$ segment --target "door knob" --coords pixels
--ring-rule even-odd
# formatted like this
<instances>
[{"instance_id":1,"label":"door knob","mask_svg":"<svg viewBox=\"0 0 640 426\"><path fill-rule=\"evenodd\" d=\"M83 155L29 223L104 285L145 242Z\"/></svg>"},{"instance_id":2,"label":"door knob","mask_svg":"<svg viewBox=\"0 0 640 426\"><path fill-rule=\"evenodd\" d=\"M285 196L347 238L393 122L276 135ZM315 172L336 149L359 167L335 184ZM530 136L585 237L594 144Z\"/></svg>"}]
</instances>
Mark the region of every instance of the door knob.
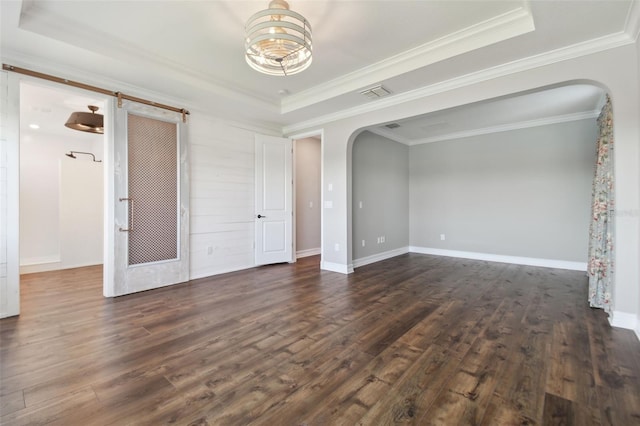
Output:
<instances>
[{"instance_id":1,"label":"door knob","mask_svg":"<svg viewBox=\"0 0 640 426\"><path fill-rule=\"evenodd\" d=\"M267 217L260 214L258 214L257 217L257 218L261 219L259 218L263 218Z\"/></svg>"}]
</instances>

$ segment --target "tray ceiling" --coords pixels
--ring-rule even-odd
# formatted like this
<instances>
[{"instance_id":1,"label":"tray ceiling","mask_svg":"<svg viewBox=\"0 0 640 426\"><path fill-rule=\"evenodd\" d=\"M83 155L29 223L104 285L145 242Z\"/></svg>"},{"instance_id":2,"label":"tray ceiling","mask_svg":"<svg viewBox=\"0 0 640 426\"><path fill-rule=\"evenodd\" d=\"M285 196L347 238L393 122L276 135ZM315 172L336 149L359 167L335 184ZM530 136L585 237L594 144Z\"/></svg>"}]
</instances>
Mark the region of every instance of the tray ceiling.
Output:
<instances>
[{"instance_id":1,"label":"tray ceiling","mask_svg":"<svg viewBox=\"0 0 640 426\"><path fill-rule=\"evenodd\" d=\"M96 82L113 82L111 89L125 91L129 88L183 102L185 107L210 110L221 116L273 126L286 126L345 110L352 110L378 102L360 95L361 90L381 83L391 91L391 98L481 70L514 62L583 43L617 43L634 42L626 31L633 6L631 1L438 1L410 1L290 0L291 9L301 13L312 23L314 38L314 57L312 66L302 73L287 77L265 76L249 68L243 57L244 23L251 14L267 7L267 1L88 1L2 1L2 61L72 78L94 73Z\"/></svg>"}]
</instances>

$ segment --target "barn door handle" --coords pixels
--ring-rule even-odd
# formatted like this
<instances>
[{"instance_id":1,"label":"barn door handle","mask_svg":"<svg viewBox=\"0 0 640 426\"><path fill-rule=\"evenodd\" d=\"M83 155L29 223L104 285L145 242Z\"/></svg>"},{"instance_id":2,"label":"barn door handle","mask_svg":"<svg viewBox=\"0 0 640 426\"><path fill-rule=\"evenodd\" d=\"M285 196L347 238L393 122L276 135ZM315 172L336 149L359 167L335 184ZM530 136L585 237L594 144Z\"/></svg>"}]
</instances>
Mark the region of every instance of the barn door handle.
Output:
<instances>
[{"instance_id":1,"label":"barn door handle","mask_svg":"<svg viewBox=\"0 0 640 426\"><path fill-rule=\"evenodd\" d=\"M265 218L267 217L260 214L258 214L257 217L257 218L261 219L259 218Z\"/></svg>"},{"instance_id":2,"label":"barn door handle","mask_svg":"<svg viewBox=\"0 0 640 426\"><path fill-rule=\"evenodd\" d=\"M119 202L128 201L130 205L130 209L126 209L128 210L127 215L127 222L129 227L125 228L119 227L119 231L122 232L133 232L133 227L131 223L130 225L131 219L129 215L129 212L133 213L133 199L131 198L119 198Z\"/></svg>"}]
</instances>

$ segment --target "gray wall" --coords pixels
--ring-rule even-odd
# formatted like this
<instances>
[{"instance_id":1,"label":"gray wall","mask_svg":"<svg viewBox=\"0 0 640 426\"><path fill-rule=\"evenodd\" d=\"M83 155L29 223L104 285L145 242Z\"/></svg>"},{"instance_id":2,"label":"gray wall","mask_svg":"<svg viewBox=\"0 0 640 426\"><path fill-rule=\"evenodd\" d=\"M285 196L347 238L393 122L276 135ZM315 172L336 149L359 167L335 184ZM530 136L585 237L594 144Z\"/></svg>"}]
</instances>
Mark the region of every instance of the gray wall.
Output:
<instances>
[{"instance_id":1,"label":"gray wall","mask_svg":"<svg viewBox=\"0 0 640 426\"><path fill-rule=\"evenodd\" d=\"M586 262L591 186L594 167L597 128L595 119L589 119L413 146L410 150L410 246L548 259ZM445 240L441 241L440 234L445 234Z\"/></svg>"},{"instance_id":2,"label":"gray wall","mask_svg":"<svg viewBox=\"0 0 640 426\"><path fill-rule=\"evenodd\" d=\"M368 132L362 132L354 141L352 154L353 244L353 260L409 246L409 227L408 223L409 209L409 147ZM385 243L378 243L378 237L385 237ZM365 239L365 248L361 245Z\"/></svg>"},{"instance_id":3,"label":"gray wall","mask_svg":"<svg viewBox=\"0 0 640 426\"><path fill-rule=\"evenodd\" d=\"M296 217L296 252L305 255L301 252L317 249L321 247L321 212L320 208L321 198L321 143L319 139L311 138L306 138L295 141Z\"/></svg>"}]
</instances>

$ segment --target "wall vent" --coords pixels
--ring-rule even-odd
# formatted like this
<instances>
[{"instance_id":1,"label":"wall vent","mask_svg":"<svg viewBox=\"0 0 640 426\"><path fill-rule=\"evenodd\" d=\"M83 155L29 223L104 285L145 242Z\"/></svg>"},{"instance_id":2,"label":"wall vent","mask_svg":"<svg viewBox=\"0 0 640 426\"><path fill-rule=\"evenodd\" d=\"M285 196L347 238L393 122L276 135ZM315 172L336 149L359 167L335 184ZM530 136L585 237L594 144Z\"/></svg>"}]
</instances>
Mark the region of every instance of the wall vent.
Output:
<instances>
[{"instance_id":1,"label":"wall vent","mask_svg":"<svg viewBox=\"0 0 640 426\"><path fill-rule=\"evenodd\" d=\"M401 126L397 123L391 123L384 126L388 128L389 129L395 129Z\"/></svg>"},{"instance_id":2,"label":"wall vent","mask_svg":"<svg viewBox=\"0 0 640 426\"><path fill-rule=\"evenodd\" d=\"M381 85L376 85L378 86L371 87L360 92L361 94L370 99L376 99L384 97L390 95L391 93L390 91Z\"/></svg>"}]
</instances>

